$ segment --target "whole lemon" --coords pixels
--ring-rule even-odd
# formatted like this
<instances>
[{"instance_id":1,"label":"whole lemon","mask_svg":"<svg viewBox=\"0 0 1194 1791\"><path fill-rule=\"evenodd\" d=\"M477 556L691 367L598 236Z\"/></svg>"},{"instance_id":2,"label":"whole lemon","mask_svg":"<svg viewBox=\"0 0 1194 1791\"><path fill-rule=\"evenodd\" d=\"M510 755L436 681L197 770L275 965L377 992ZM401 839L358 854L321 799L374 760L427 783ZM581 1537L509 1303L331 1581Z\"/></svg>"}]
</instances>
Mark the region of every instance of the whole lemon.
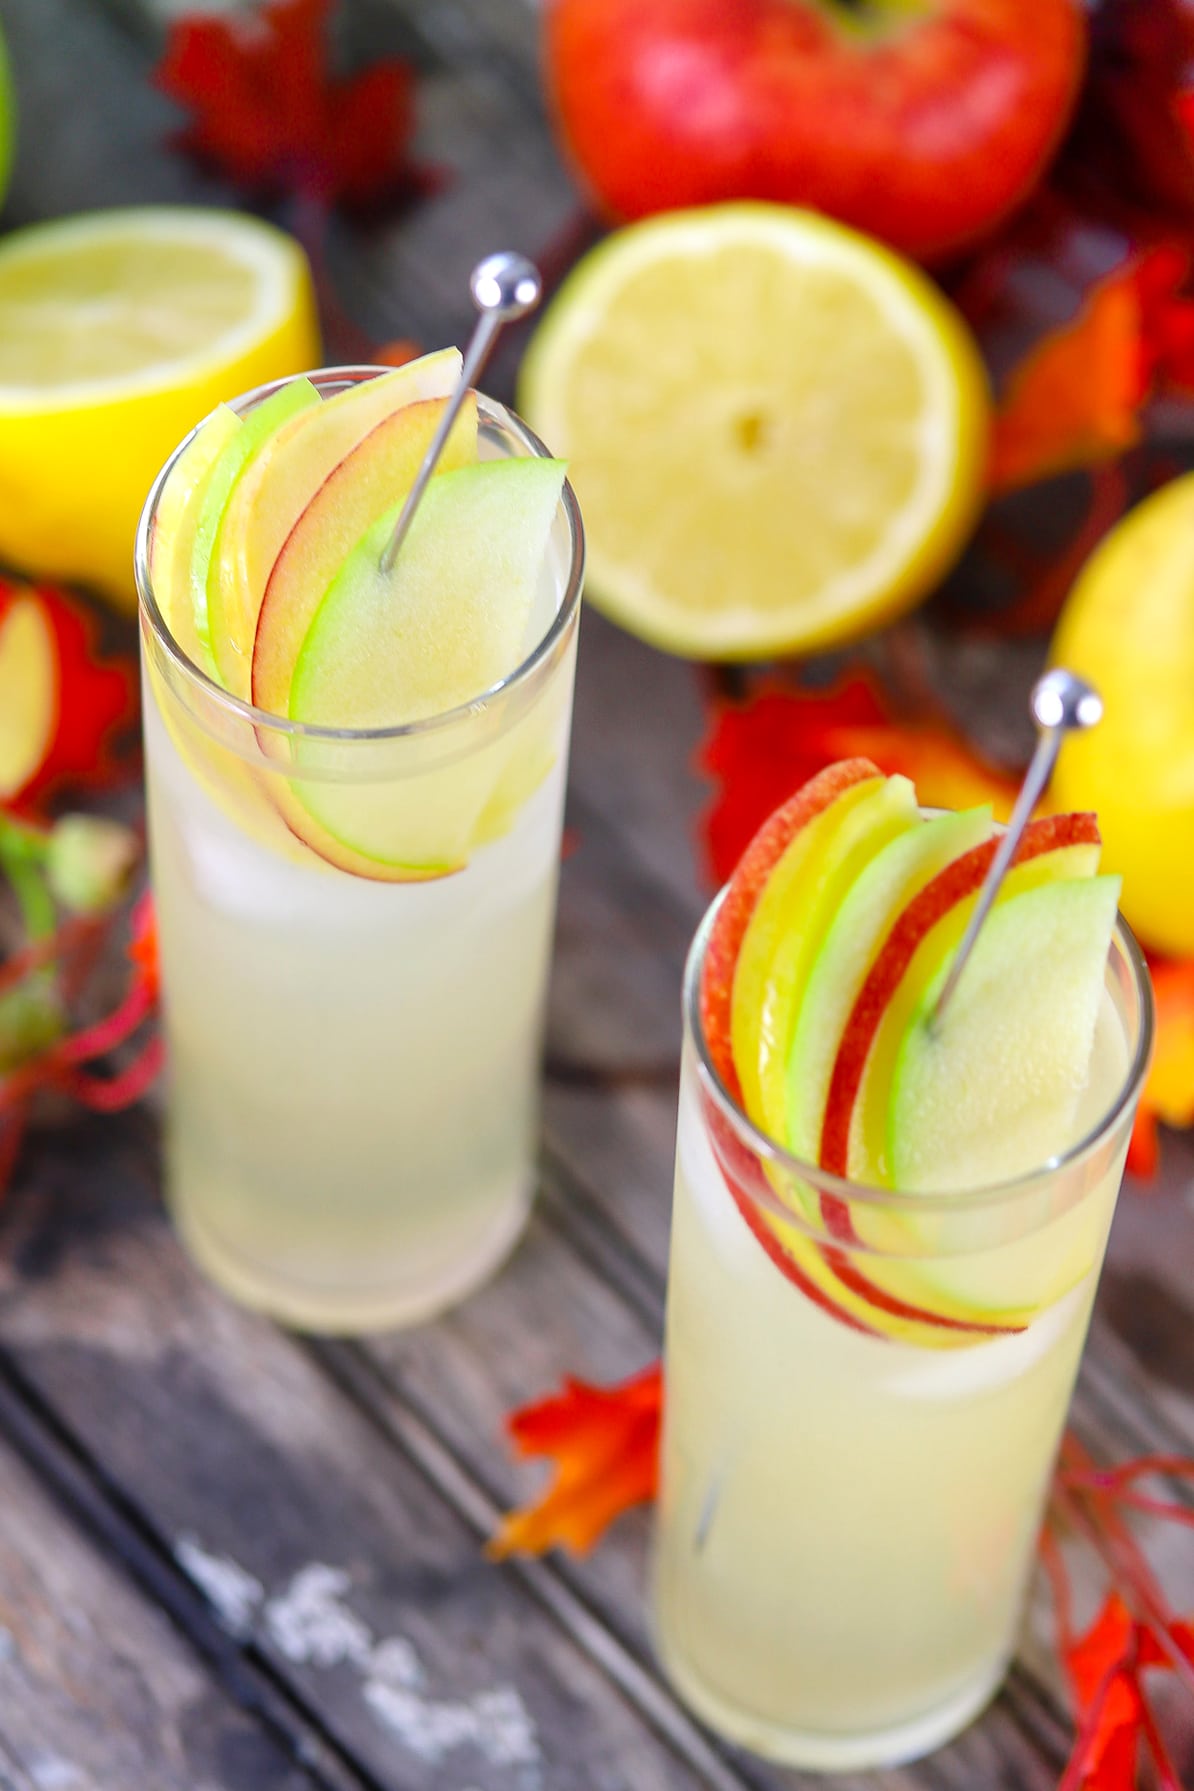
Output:
<instances>
[{"instance_id":1,"label":"whole lemon","mask_svg":"<svg viewBox=\"0 0 1194 1791\"><path fill-rule=\"evenodd\" d=\"M1104 838L1104 868L1123 874L1123 912L1146 945L1167 954L1194 955L1194 477L1193 473L1169 483L1132 510L1105 538L1083 569L1066 602L1050 650L1050 658L1089 679L1104 697L1105 715L1099 727L1068 741L1062 753L1052 791L1059 807L1094 808Z\"/></svg>"}]
</instances>

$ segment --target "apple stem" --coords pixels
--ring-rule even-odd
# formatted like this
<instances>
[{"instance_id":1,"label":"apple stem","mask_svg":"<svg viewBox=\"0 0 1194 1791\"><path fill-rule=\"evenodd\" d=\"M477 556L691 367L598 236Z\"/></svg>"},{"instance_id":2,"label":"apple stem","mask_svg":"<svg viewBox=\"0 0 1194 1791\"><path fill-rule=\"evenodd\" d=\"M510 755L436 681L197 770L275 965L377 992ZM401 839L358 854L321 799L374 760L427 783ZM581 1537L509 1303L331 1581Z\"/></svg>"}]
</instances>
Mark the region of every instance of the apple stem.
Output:
<instances>
[{"instance_id":1,"label":"apple stem","mask_svg":"<svg viewBox=\"0 0 1194 1791\"><path fill-rule=\"evenodd\" d=\"M448 440L465 397L483 367L504 324L528 313L538 304L543 286L537 269L526 257L509 250L489 256L474 268L469 285L479 316L464 356L459 383L451 395L380 559L381 575L389 577L414 516Z\"/></svg>"},{"instance_id":2,"label":"apple stem","mask_svg":"<svg viewBox=\"0 0 1194 1791\"><path fill-rule=\"evenodd\" d=\"M1038 680L1031 694L1031 707L1039 738L1005 831L987 873L972 914L928 1023L931 1034L937 1032L982 928L998 896L1003 881L1016 856L1025 830L1039 799L1051 778L1066 733L1093 727L1102 717L1102 700L1092 686L1064 668L1055 668Z\"/></svg>"}]
</instances>

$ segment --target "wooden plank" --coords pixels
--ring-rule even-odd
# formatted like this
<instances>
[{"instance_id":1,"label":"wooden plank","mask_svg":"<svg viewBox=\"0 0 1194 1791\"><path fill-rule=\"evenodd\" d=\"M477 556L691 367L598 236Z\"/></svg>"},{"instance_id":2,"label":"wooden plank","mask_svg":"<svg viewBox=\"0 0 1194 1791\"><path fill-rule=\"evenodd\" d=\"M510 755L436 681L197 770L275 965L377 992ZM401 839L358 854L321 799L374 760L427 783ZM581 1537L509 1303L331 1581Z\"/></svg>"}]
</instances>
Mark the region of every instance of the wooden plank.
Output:
<instances>
[{"instance_id":1,"label":"wooden plank","mask_svg":"<svg viewBox=\"0 0 1194 1791\"><path fill-rule=\"evenodd\" d=\"M360 1786L361 1780L308 1772L260 1714L247 1715L209 1674L164 1615L135 1591L121 1572L89 1545L6 1441L0 1443L0 1476L5 1490L0 1509L0 1782L29 1791L94 1791L119 1786L152 1786L155 1791L192 1791L199 1786L228 1791L313 1791L316 1785ZM0 1395L0 1412L7 1419L7 1399Z\"/></svg>"},{"instance_id":2,"label":"wooden plank","mask_svg":"<svg viewBox=\"0 0 1194 1791\"><path fill-rule=\"evenodd\" d=\"M119 1488L145 1531L208 1591L260 1660L362 1776L384 1786L461 1787L463 1773L481 1777L491 1791L632 1784L650 1791L729 1780L693 1766L703 1747L693 1729L686 1758L653 1737L652 1719L536 1593L526 1573L500 1574L482 1560L478 1540L491 1523L450 1504L397 1437L355 1409L307 1353L275 1329L232 1308L189 1269L153 1201L154 1139L150 1124L129 1119L56 1133L38 1148L36 1184L17 1186L0 1240L0 1347L107 1484Z\"/></svg>"},{"instance_id":3,"label":"wooden plank","mask_svg":"<svg viewBox=\"0 0 1194 1791\"><path fill-rule=\"evenodd\" d=\"M455 1463L499 1505L525 1496L532 1472L503 1465L498 1421L502 1412L526 1396L526 1388L545 1389L560 1379L562 1344L570 1370L605 1380L638 1368L657 1346L658 1330L648 1317L630 1318L590 1260L563 1236L578 1189L549 1182L540 1216L504 1277L447 1320L417 1333L375 1340L365 1350L381 1377L363 1376L349 1365L356 1350L320 1347L354 1383L360 1397L400 1430L412 1415L440 1441ZM1023 1673L981 1727L916 1771L915 1783L929 1791L958 1791L977 1785L1053 1785L1064 1732L1057 1704ZM559 1581L574 1589L647 1672L655 1675L645 1607L649 1520L641 1511L623 1520L590 1559L558 1557L553 1566ZM728 1749L728 1755L755 1785L778 1788L790 1782L787 1775ZM907 1774L892 1772L847 1782L878 1788L908 1784Z\"/></svg>"},{"instance_id":4,"label":"wooden plank","mask_svg":"<svg viewBox=\"0 0 1194 1791\"><path fill-rule=\"evenodd\" d=\"M17 103L17 146L11 186L3 212L8 227L76 211L121 205L188 202L233 203L228 187L200 175L186 159L163 150L179 119L175 108L151 86L152 47L135 39L116 18L81 0L3 0L0 15L11 60Z\"/></svg>"}]
</instances>

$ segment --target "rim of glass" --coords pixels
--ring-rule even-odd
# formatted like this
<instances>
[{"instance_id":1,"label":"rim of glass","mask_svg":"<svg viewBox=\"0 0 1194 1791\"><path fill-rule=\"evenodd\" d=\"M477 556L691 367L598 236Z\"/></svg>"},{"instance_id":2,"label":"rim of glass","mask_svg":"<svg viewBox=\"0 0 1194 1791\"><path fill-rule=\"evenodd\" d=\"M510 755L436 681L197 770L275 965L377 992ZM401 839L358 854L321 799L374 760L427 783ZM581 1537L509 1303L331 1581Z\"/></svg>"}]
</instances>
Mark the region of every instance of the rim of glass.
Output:
<instances>
[{"instance_id":1,"label":"rim of glass","mask_svg":"<svg viewBox=\"0 0 1194 1791\"><path fill-rule=\"evenodd\" d=\"M1073 1167L1091 1155L1136 1099L1152 1054L1156 1008L1144 954L1122 914L1118 914L1114 937L1133 976L1140 1003L1138 1036L1126 1076L1114 1100L1097 1124L1060 1154L1014 1178L955 1193L918 1193L868 1185L835 1175L785 1150L752 1121L728 1090L711 1058L700 1014L700 978L712 925L729 888L728 884L719 891L700 922L686 960L683 990L684 1019L696 1047L698 1074L725 1118L758 1158L792 1178L815 1184L819 1189L854 1204L912 1213L951 1213L996 1206L1025 1198L1045 1177Z\"/></svg>"},{"instance_id":2,"label":"rim of glass","mask_svg":"<svg viewBox=\"0 0 1194 1791\"><path fill-rule=\"evenodd\" d=\"M304 723L281 717L229 692L190 658L174 638L158 606L149 572L149 532L164 485L179 457L210 418L212 411L195 425L172 452L155 479L142 510L135 539L134 570L140 608L162 649L185 678L198 685L213 703L243 723L294 739L319 742L384 741L426 736L475 716L504 694L528 681L566 636L579 605L585 566L585 538L580 510L571 483L565 479L561 500L569 526L570 554L567 584L552 623L529 653L510 673L465 703L417 721L381 728L346 728ZM299 378L328 382L339 380L356 383L393 372L393 367L363 363L321 368L264 383L232 399L230 407L239 411ZM505 428L526 448L528 457L554 458L542 440L508 407L478 392L478 408L483 419Z\"/></svg>"}]
</instances>

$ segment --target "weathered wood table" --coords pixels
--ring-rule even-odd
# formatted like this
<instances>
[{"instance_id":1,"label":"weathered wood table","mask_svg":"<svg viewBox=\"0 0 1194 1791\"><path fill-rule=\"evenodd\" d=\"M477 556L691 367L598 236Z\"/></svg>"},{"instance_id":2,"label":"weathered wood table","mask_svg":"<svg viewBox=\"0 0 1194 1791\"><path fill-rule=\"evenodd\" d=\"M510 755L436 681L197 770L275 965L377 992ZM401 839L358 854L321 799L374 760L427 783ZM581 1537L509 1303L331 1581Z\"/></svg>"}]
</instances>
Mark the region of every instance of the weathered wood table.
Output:
<instances>
[{"instance_id":1,"label":"weathered wood table","mask_svg":"<svg viewBox=\"0 0 1194 1791\"><path fill-rule=\"evenodd\" d=\"M150 1108L37 1136L0 1218L0 1786L11 1791L659 1791L698 1786L760 1791L794 1782L704 1734L657 1675L643 1614L646 1517L631 1516L593 1557L489 1566L481 1553L498 1511L531 1489L501 1443L502 1413L574 1371L604 1380L630 1372L655 1355L661 1333L683 953L704 899L691 838L703 791L690 766L702 723L699 677L588 615L583 630L569 815L578 842L564 869L552 998L539 1208L528 1236L502 1277L454 1317L413 1334L351 1344L305 1342L237 1310L201 1281L183 1258L158 1204L158 1123ZM354 0L340 9L347 47L406 52L420 64L421 150L454 178L401 219L369 231L336 226L330 265L344 308L368 339L460 340L467 327L466 273L480 252L509 243L554 256L584 232L545 128L534 65L537 16L528 0ZM147 80L173 0L0 0L21 99L20 156L6 224L97 205L200 199L227 203L233 196L164 147L175 118ZM1124 1193L1074 1414L1080 1435L1104 1458L1155 1448L1194 1451L1194 1152L1169 1139L1161 1184ZM991 1712L955 1746L915 1768L844 1781L887 1791L1044 1791L1056 1784L1070 1729L1039 1595L1009 1685ZM926 640L943 689L996 739L1016 722L1037 657L954 643L928 625ZM1189 1608L1194 1590L1178 1536L1165 1569Z\"/></svg>"}]
</instances>

